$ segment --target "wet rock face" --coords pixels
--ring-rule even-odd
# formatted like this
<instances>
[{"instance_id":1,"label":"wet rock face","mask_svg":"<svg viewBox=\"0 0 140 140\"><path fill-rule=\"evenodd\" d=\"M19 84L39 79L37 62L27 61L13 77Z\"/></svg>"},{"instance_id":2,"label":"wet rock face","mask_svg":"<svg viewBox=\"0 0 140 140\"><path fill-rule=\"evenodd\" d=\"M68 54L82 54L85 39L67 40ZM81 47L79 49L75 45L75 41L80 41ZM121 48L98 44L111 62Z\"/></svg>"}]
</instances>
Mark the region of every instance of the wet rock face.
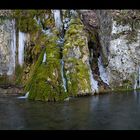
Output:
<instances>
[{"instance_id":1,"label":"wet rock face","mask_svg":"<svg viewBox=\"0 0 140 140\"><path fill-rule=\"evenodd\" d=\"M62 78L61 80L61 75L60 50L58 43L57 43L59 39L57 35L53 32L52 33L52 34L45 38L47 39L46 46L42 52L41 53L36 63L35 64L34 69L32 72L31 78L27 84L26 87L26 91L30 93L29 95L29 99L35 100L48 101L53 101L64 100L67 96L67 95L64 90L63 85Z\"/></svg>"},{"instance_id":2,"label":"wet rock face","mask_svg":"<svg viewBox=\"0 0 140 140\"><path fill-rule=\"evenodd\" d=\"M133 14L133 10L125 10L121 16L122 10L54 10L54 12L46 22L42 16L41 20L43 23L38 20L32 21L37 23L32 27L36 27L36 31L34 32L34 28L30 30L30 38L28 40L32 42L30 48L27 41L25 52L25 63L29 62L29 66L18 71L17 73L21 73L23 70L23 79L26 84L26 88L27 92L30 91L29 97L30 99L46 101L63 100L69 96L78 96L90 94L97 88L100 90L105 91L110 87L113 89L121 88L125 89L132 88L136 88L140 87L140 27L138 18ZM15 70L15 52L16 48L15 42L15 25L14 21L7 18L0 17L0 75L7 75L8 77L14 74ZM24 40L24 35L19 36L20 40L17 44L21 44L22 49L18 49L18 56L23 56L20 50L24 50L23 44ZM5 80L5 77L0 77L0 81ZM66 86L67 90L64 90L64 82ZM25 31L27 27L23 23ZM27 23L29 17L25 18ZM127 17L131 19L127 21ZM135 25L135 21L137 21L136 27ZM31 11L31 16L34 11ZM19 82L21 79L19 76ZM130 18L129 16L134 15ZM20 45L16 47L19 48Z\"/></svg>"},{"instance_id":3,"label":"wet rock face","mask_svg":"<svg viewBox=\"0 0 140 140\"><path fill-rule=\"evenodd\" d=\"M24 94L25 94L23 88L21 87L16 87L15 84L12 88L12 86L9 86L5 87L0 85L0 97L14 96L17 96L21 94L21 95Z\"/></svg>"},{"instance_id":4,"label":"wet rock face","mask_svg":"<svg viewBox=\"0 0 140 140\"><path fill-rule=\"evenodd\" d=\"M94 12L96 12L99 22L99 31L98 29L99 40L102 47L101 48L101 52L100 52L102 56L102 58L104 65L107 65L108 63L108 57L109 51L110 39L111 37L110 36L112 28L112 22L110 14L111 11L107 10L97 10Z\"/></svg>"},{"instance_id":5,"label":"wet rock face","mask_svg":"<svg viewBox=\"0 0 140 140\"><path fill-rule=\"evenodd\" d=\"M82 17L82 19L84 23L86 26L87 27L90 29L92 28L96 28L96 30L99 26L99 21L96 13L95 10L80 10L79 12L81 13Z\"/></svg>"},{"instance_id":6,"label":"wet rock face","mask_svg":"<svg viewBox=\"0 0 140 140\"><path fill-rule=\"evenodd\" d=\"M0 75L12 75L14 73L15 67L15 48L16 50L15 43L16 43L15 40L15 24L14 20L4 19L0 18Z\"/></svg>"},{"instance_id":7,"label":"wet rock face","mask_svg":"<svg viewBox=\"0 0 140 140\"><path fill-rule=\"evenodd\" d=\"M137 83L139 82L139 75L138 70L140 62L139 56L140 48L140 38L139 29L138 27L135 31L135 40L131 40L131 38L134 39L134 35L133 37L134 32L132 32L132 27L127 22L122 24L120 20L124 20L122 15L121 19L118 19L114 16L117 16L120 11L118 13L118 9L116 12L118 14L114 14L115 11L113 11L113 15L112 16L112 11L101 10L97 12L100 20L100 31L99 33L103 56L102 57L106 58L107 62L103 64L106 64L109 77L109 83L112 88L122 87L123 88L134 88L134 84L138 89Z\"/></svg>"}]
</instances>

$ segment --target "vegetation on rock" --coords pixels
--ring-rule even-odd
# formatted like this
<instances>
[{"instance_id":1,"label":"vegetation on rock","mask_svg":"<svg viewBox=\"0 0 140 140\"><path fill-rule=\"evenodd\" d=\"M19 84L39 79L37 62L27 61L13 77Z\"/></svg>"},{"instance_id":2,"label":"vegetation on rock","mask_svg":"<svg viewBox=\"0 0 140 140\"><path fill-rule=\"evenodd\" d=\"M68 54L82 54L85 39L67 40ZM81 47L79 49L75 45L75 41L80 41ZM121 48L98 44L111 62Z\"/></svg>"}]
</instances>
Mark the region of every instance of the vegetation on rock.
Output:
<instances>
[{"instance_id":1,"label":"vegetation on rock","mask_svg":"<svg viewBox=\"0 0 140 140\"><path fill-rule=\"evenodd\" d=\"M87 36L85 30L84 32L84 27L80 19L78 18L75 18L71 19L69 27L65 35L65 40L63 53L63 57L65 64L65 70L67 79L68 89L69 94L75 96L82 95L91 94L90 78L89 71L89 54Z\"/></svg>"},{"instance_id":2,"label":"vegetation on rock","mask_svg":"<svg viewBox=\"0 0 140 140\"><path fill-rule=\"evenodd\" d=\"M62 82L61 75L60 70L61 72L60 55L60 49L57 45L57 42L58 38L55 34L51 34L53 35L47 37L46 42L46 46L42 51L38 59L33 68L31 78L30 76L29 83L28 81L25 88L27 92L28 90L29 92L29 99L47 101L59 101L63 100L67 97L67 93L65 93ZM43 62L43 58L45 52L46 54L46 62Z\"/></svg>"}]
</instances>

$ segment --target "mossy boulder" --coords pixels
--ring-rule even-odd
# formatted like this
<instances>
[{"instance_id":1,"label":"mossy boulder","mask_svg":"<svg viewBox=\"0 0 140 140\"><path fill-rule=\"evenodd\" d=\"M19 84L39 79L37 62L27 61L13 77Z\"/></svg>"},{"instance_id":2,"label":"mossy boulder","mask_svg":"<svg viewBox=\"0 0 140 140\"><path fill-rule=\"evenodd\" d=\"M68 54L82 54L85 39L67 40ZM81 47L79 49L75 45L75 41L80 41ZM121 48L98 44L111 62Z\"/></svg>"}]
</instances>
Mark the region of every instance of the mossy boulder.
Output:
<instances>
[{"instance_id":1,"label":"mossy boulder","mask_svg":"<svg viewBox=\"0 0 140 140\"><path fill-rule=\"evenodd\" d=\"M66 74L68 87L68 93L73 96L75 96L91 94L90 78L89 71L90 68L89 63L89 53L88 46L87 35L84 29L84 27L80 19L78 18L72 18L68 29L66 32L65 36L65 40L63 52L64 66Z\"/></svg>"},{"instance_id":2,"label":"mossy boulder","mask_svg":"<svg viewBox=\"0 0 140 140\"><path fill-rule=\"evenodd\" d=\"M66 92L64 91L63 84L61 76L61 72L60 55L60 49L57 43L58 38L55 33L46 38L46 46L42 51L36 63L32 69L31 71L32 73L30 78L26 85L25 90L28 91L29 91L29 99L45 101L59 101L64 100L68 96ZM46 61L43 61L43 59L45 52L46 54Z\"/></svg>"}]
</instances>

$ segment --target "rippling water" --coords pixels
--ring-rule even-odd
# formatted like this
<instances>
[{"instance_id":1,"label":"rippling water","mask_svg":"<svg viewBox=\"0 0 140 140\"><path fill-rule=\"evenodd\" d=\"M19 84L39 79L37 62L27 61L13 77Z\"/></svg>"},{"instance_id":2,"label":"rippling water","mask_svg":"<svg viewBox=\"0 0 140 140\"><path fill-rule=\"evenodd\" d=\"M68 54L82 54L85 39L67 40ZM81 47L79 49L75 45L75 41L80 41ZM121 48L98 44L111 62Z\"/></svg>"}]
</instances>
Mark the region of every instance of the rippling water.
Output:
<instances>
[{"instance_id":1,"label":"rippling water","mask_svg":"<svg viewBox=\"0 0 140 140\"><path fill-rule=\"evenodd\" d=\"M29 129L33 130L37 129L41 130L45 129L54 130L59 129L61 130L66 129L70 130L75 129L73 130L81 129L102 130L109 129L117 130L117 129L121 130L126 129L140 129L140 92L129 92L125 93L112 93L98 96L86 97L77 98L73 99L68 102L60 103L47 103L36 101L36 102L25 99L17 99L17 97L0 97L0 129L8 130L12 129L16 130L20 130L24 129L29 130Z\"/></svg>"}]
</instances>

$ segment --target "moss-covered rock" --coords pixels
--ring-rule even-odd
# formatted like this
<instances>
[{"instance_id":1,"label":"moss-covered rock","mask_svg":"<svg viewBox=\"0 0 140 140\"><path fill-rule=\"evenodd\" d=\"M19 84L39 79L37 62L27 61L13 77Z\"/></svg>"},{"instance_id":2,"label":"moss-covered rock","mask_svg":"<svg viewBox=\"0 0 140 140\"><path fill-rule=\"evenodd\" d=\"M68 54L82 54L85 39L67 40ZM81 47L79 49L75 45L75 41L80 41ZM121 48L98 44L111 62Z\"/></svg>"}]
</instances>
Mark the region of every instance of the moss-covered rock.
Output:
<instances>
[{"instance_id":1,"label":"moss-covered rock","mask_svg":"<svg viewBox=\"0 0 140 140\"><path fill-rule=\"evenodd\" d=\"M29 99L45 101L60 101L65 99L68 95L64 91L63 85L61 77L61 73L60 54L60 49L57 44L58 37L54 34L51 35L47 37L46 46L41 53L36 63L32 69L31 71L32 73L30 78L26 85L25 90L28 91L29 91ZM44 62L43 63L43 59L45 52L46 54L46 61Z\"/></svg>"},{"instance_id":2,"label":"moss-covered rock","mask_svg":"<svg viewBox=\"0 0 140 140\"><path fill-rule=\"evenodd\" d=\"M91 94L90 78L89 71L90 67L89 66L89 53L88 46L87 35L84 29L84 27L80 19L78 18L72 18L68 29L66 32L65 36L65 40L63 53L63 57L65 65L64 66L66 74L68 87L68 91L70 95L74 96Z\"/></svg>"},{"instance_id":3,"label":"moss-covered rock","mask_svg":"<svg viewBox=\"0 0 140 140\"><path fill-rule=\"evenodd\" d=\"M13 18L15 18L17 23L17 27L19 28L21 32L30 33L35 33L40 29L45 29L47 28L54 27L54 21L52 17L51 16L51 10L14 10L12 11L13 15Z\"/></svg>"}]
</instances>

